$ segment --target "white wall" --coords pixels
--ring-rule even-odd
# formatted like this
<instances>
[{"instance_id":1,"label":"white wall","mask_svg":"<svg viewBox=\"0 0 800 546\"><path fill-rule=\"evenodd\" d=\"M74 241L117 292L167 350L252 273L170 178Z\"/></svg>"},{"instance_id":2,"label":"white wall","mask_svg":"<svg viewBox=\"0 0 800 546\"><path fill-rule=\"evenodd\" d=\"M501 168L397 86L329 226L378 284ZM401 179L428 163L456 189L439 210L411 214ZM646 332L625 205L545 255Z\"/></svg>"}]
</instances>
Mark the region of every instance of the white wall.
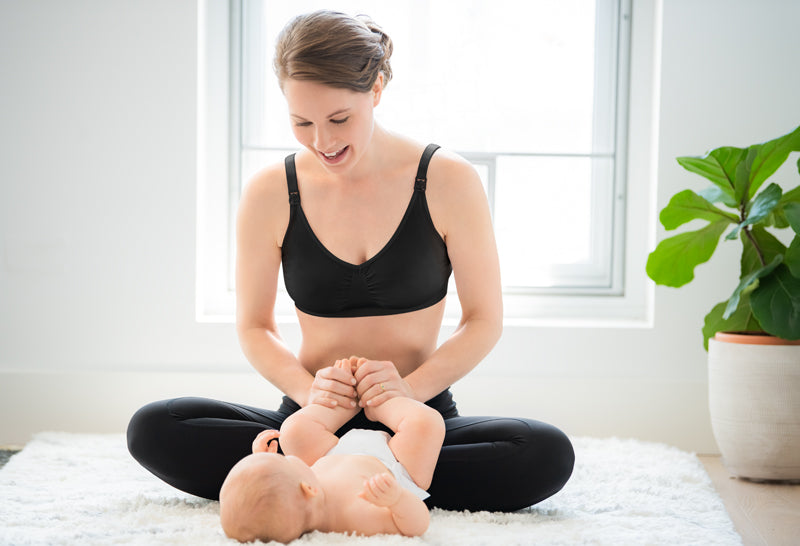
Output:
<instances>
[{"instance_id":1,"label":"white wall","mask_svg":"<svg viewBox=\"0 0 800 546\"><path fill-rule=\"evenodd\" d=\"M134 409L152 399L188 394L212 396L274 406L279 393L251 371L240 353L231 324L198 324L194 319L197 7L193 1L35 0L0 4L0 444L23 443L39 429L121 433ZM723 261L700 268L695 282L682 290L655 289L652 327L610 328L508 327L496 351L469 377L454 387L463 413L519 414L550 421L574 435L631 436L704 452L716 450L708 422L705 357L698 328L708 307L726 298L736 277L733 248L723 251ZM633 230L654 230L653 206L661 207L676 190L704 185L675 164L676 155L694 154L722 144L743 145L777 136L800 124L800 77L795 58L800 42L794 27L800 16L800 4L787 0L664 0L656 201L629 214ZM648 86L649 57L635 63L634 86ZM648 194L654 182L638 170L628 183ZM299 333L290 325L284 330L289 343L296 347ZM652 2L634 1L636 13L652 11ZM643 275L643 262L626 274ZM653 34L653 28L634 28L634 32Z\"/></svg>"}]
</instances>

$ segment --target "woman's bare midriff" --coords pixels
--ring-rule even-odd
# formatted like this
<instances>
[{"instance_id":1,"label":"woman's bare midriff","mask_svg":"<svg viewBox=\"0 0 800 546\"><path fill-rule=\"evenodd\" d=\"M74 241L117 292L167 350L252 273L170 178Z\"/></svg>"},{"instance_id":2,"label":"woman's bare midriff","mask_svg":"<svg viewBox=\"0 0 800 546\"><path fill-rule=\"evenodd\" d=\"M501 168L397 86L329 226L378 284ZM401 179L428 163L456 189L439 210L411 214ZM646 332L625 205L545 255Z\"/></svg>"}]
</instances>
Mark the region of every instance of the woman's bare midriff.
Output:
<instances>
[{"instance_id":1,"label":"woman's bare midriff","mask_svg":"<svg viewBox=\"0 0 800 546\"><path fill-rule=\"evenodd\" d=\"M357 356L373 360L387 360L394 363L401 377L405 377L419 367L435 351L444 311L445 299L432 306L418 311L394 315L345 318L329 318L310 315L297 311L303 339L298 355L299 362L312 374L320 369L330 366L338 359Z\"/></svg>"}]
</instances>

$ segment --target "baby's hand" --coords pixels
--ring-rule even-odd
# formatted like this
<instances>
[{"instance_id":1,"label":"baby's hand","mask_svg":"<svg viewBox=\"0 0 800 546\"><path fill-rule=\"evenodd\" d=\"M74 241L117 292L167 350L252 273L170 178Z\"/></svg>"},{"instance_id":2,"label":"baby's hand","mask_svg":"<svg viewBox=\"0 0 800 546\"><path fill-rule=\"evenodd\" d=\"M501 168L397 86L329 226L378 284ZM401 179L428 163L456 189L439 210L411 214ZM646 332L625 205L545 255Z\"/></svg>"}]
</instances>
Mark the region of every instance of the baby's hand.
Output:
<instances>
[{"instance_id":1,"label":"baby's hand","mask_svg":"<svg viewBox=\"0 0 800 546\"><path fill-rule=\"evenodd\" d=\"M252 444L252 449L253 453L267 452L268 453L277 453L278 447L278 439L280 434L280 430L268 429L270 430L265 430L258 434Z\"/></svg>"},{"instance_id":2,"label":"baby's hand","mask_svg":"<svg viewBox=\"0 0 800 546\"><path fill-rule=\"evenodd\" d=\"M395 504L399 500L401 493L400 487L393 475L387 471L373 476L364 482L364 487L358 496L377 506L389 507Z\"/></svg>"}]
</instances>

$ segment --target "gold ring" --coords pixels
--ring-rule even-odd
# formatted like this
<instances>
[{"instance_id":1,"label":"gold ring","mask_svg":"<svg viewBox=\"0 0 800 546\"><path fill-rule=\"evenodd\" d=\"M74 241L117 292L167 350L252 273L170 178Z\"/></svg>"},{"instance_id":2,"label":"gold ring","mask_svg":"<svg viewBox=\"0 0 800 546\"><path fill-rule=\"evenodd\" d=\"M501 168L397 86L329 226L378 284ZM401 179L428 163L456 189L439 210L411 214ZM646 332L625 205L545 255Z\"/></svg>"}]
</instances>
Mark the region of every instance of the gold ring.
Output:
<instances>
[{"instance_id":1,"label":"gold ring","mask_svg":"<svg viewBox=\"0 0 800 546\"><path fill-rule=\"evenodd\" d=\"M381 382L380 387L383 392L385 389L385 387L383 383L382 384Z\"/></svg>"}]
</instances>

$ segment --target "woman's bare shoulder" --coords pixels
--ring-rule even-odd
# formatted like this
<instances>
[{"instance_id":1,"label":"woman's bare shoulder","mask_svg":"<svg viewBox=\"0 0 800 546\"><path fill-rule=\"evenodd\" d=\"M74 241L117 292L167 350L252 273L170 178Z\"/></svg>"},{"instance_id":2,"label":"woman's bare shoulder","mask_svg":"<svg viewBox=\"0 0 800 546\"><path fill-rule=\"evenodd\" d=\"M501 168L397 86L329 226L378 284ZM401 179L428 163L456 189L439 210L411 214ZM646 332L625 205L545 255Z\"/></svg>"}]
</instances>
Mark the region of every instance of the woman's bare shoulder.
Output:
<instances>
[{"instance_id":1,"label":"woman's bare shoulder","mask_svg":"<svg viewBox=\"0 0 800 546\"><path fill-rule=\"evenodd\" d=\"M443 190L448 192L453 191L463 190L465 186L481 187L481 180L475 168L470 162L455 152L446 148L439 148L433 156L428 169L428 179L434 188Z\"/></svg>"},{"instance_id":2,"label":"woman's bare shoulder","mask_svg":"<svg viewBox=\"0 0 800 546\"><path fill-rule=\"evenodd\" d=\"M446 223L454 216L470 213L476 207L482 208L487 205L486 196L481 179L473 165L461 156L450 150L441 147L432 157L428 170L428 182L426 191L430 209L435 222L437 217Z\"/></svg>"},{"instance_id":3,"label":"woman's bare shoulder","mask_svg":"<svg viewBox=\"0 0 800 546\"><path fill-rule=\"evenodd\" d=\"M263 234L265 230L275 233L276 239L280 240L288 222L289 213L287 180L283 163L268 166L255 173L247 182L243 188L238 210L238 222L241 230L249 226Z\"/></svg>"},{"instance_id":4,"label":"woman's bare shoulder","mask_svg":"<svg viewBox=\"0 0 800 546\"><path fill-rule=\"evenodd\" d=\"M281 194L288 198L288 188L284 165L281 163L267 166L258 171L247 180L242 192L242 201L272 201L276 197Z\"/></svg>"}]
</instances>

